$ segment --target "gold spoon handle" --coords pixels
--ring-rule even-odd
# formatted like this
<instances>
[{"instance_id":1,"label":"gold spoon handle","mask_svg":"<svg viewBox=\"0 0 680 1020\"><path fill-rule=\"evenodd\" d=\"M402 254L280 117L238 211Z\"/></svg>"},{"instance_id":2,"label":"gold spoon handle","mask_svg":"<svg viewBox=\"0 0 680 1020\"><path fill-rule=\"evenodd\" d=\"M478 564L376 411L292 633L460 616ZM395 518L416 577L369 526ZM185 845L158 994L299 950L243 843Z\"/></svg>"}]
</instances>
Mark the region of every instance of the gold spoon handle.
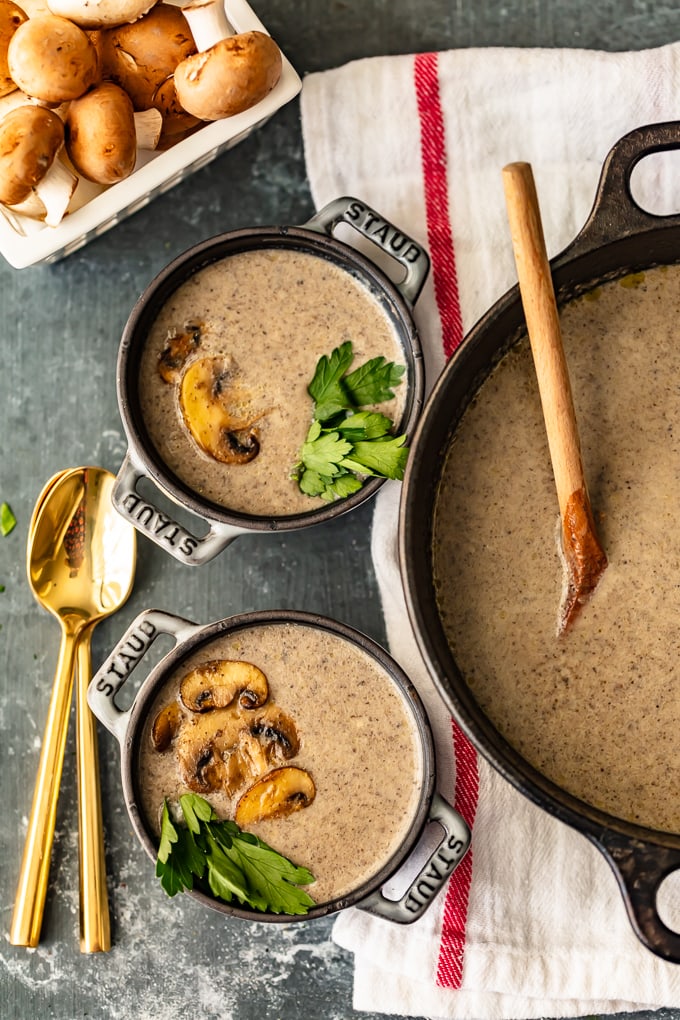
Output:
<instances>
[{"instance_id":1,"label":"gold spoon handle","mask_svg":"<svg viewBox=\"0 0 680 1020\"><path fill-rule=\"evenodd\" d=\"M111 947L109 906L107 891L97 732L95 719L87 704L87 691L91 678L91 659L90 646L92 627L88 627L78 639L76 682L76 726L79 818L80 906L80 950L84 953L108 951Z\"/></svg>"},{"instance_id":2,"label":"gold spoon handle","mask_svg":"<svg viewBox=\"0 0 680 1020\"><path fill-rule=\"evenodd\" d=\"M75 635L62 620L62 638L42 744L37 774L9 936L10 944L33 947L38 945L44 909L56 819L56 813L68 728L76 650Z\"/></svg>"},{"instance_id":3,"label":"gold spoon handle","mask_svg":"<svg viewBox=\"0 0 680 1020\"><path fill-rule=\"evenodd\" d=\"M107 893L97 732L95 719L87 703L87 691L91 677L91 663L90 646L92 627L85 629L78 642L76 687L77 721L77 760L79 807L80 913L80 950L85 953L107 951L111 948L109 907Z\"/></svg>"}]
</instances>

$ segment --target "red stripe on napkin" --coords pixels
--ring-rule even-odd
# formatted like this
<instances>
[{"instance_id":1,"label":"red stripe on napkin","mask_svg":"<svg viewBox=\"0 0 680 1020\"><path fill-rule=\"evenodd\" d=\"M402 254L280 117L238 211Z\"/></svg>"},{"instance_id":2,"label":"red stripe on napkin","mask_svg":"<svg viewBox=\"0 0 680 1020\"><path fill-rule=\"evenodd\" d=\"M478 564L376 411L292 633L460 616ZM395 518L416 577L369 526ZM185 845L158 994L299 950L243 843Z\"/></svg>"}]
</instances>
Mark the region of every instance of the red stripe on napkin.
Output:
<instances>
[{"instance_id":1,"label":"red stripe on napkin","mask_svg":"<svg viewBox=\"0 0 680 1020\"><path fill-rule=\"evenodd\" d=\"M421 158L423 170L428 240L432 264L434 291L441 323L444 352L448 359L463 340L463 327L459 296L454 247L449 213L446 151L444 121L440 98L437 53L416 54L414 65L414 76L421 135ZM449 880L444 906L437 972L437 984L443 987L461 988L465 947L467 914L472 876L472 854L470 850ZM452 719L452 734L456 767L454 806L472 829L476 813L479 785L476 751Z\"/></svg>"},{"instance_id":2,"label":"red stripe on napkin","mask_svg":"<svg viewBox=\"0 0 680 1020\"><path fill-rule=\"evenodd\" d=\"M449 215L444 123L439 92L437 53L416 54L414 66L415 85L421 132L421 158L423 169L429 250L431 255L434 290L442 327L444 353L448 358L463 340L463 332L453 240Z\"/></svg>"}]
</instances>

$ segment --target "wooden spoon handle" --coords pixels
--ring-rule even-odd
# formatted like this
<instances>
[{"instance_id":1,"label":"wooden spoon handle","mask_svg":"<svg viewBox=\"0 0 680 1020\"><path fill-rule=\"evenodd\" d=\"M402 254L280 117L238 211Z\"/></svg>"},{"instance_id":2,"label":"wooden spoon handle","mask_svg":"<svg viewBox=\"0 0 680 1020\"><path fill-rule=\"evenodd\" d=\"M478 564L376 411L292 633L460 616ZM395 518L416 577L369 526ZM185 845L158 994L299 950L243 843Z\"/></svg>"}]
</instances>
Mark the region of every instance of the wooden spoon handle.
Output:
<instances>
[{"instance_id":1,"label":"wooden spoon handle","mask_svg":"<svg viewBox=\"0 0 680 1020\"><path fill-rule=\"evenodd\" d=\"M504 166L503 177L507 210L521 295L539 388L561 516L564 521L570 496L581 490L586 491L584 472L571 388L564 351L555 294L545 244L537 195L531 166L523 161Z\"/></svg>"}]
</instances>

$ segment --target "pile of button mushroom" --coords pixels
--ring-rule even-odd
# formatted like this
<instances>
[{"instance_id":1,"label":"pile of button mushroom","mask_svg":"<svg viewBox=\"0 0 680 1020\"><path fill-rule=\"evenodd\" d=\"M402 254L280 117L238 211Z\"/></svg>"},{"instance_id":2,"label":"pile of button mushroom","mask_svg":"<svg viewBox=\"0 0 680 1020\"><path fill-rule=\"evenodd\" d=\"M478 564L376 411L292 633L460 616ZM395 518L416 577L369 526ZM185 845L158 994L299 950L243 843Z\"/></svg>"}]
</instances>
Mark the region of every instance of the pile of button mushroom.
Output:
<instances>
[{"instance_id":1,"label":"pile of button mushroom","mask_svg":"<svg viewBox=\"0 0 680 1020\"><path fill-rule=\"evenodd\" d=\"M35 7L36 0L0 0L0 211L19 214L49 226L57 226L71 206L76 189L85 182L99 190L123 180L134 171L142 150L167 149L208 122L232 116L259 103L276 85L283 69L280 50L267 34L255 30L234 35L221 0L192 0L184 6L158 0L47 0L48 7Z\"/></svg>"}]
</instances>

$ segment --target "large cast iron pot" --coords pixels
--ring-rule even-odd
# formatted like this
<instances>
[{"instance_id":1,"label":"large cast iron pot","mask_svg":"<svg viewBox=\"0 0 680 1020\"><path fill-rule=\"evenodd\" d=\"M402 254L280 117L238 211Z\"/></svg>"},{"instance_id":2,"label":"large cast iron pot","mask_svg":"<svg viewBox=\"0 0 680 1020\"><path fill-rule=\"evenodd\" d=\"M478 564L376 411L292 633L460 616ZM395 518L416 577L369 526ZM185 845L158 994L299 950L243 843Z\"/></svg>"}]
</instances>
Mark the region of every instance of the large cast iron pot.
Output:
<instances>
[{"instance_id":1,"label":"large cast iron pot","mask_svg":"<svg viewBox=\"0 0 680 1020\"><path fill-rule=\"evenodd\" d=\"M652 830L615 818L576 799L543 776L506 742L478 705L454 661L439 616L432 574L432 537L435 496L445 454L461 416L494 365L527 330L517 286L504 295L475 326L443 372L428 401L413 443L402 494L399 537L401 563L409 613L426 663L447 706L478 749L501 774L532 801L585 835L602 851L617 877L635 933L648 948L666 960L680 963L680 933L674 932L661 920L657 907L657 891L665 878L680 867L680 835ZM640 160L651 153L680 148L680 123L663 123L640 128L623 137L612 149L604 164L593 210L578 237L551 263L559 305L605 281L655 266L680 262L680 215L660 217L644 212L633 199L630 187L631 172Z\"/></svg>"}]
</instances>

